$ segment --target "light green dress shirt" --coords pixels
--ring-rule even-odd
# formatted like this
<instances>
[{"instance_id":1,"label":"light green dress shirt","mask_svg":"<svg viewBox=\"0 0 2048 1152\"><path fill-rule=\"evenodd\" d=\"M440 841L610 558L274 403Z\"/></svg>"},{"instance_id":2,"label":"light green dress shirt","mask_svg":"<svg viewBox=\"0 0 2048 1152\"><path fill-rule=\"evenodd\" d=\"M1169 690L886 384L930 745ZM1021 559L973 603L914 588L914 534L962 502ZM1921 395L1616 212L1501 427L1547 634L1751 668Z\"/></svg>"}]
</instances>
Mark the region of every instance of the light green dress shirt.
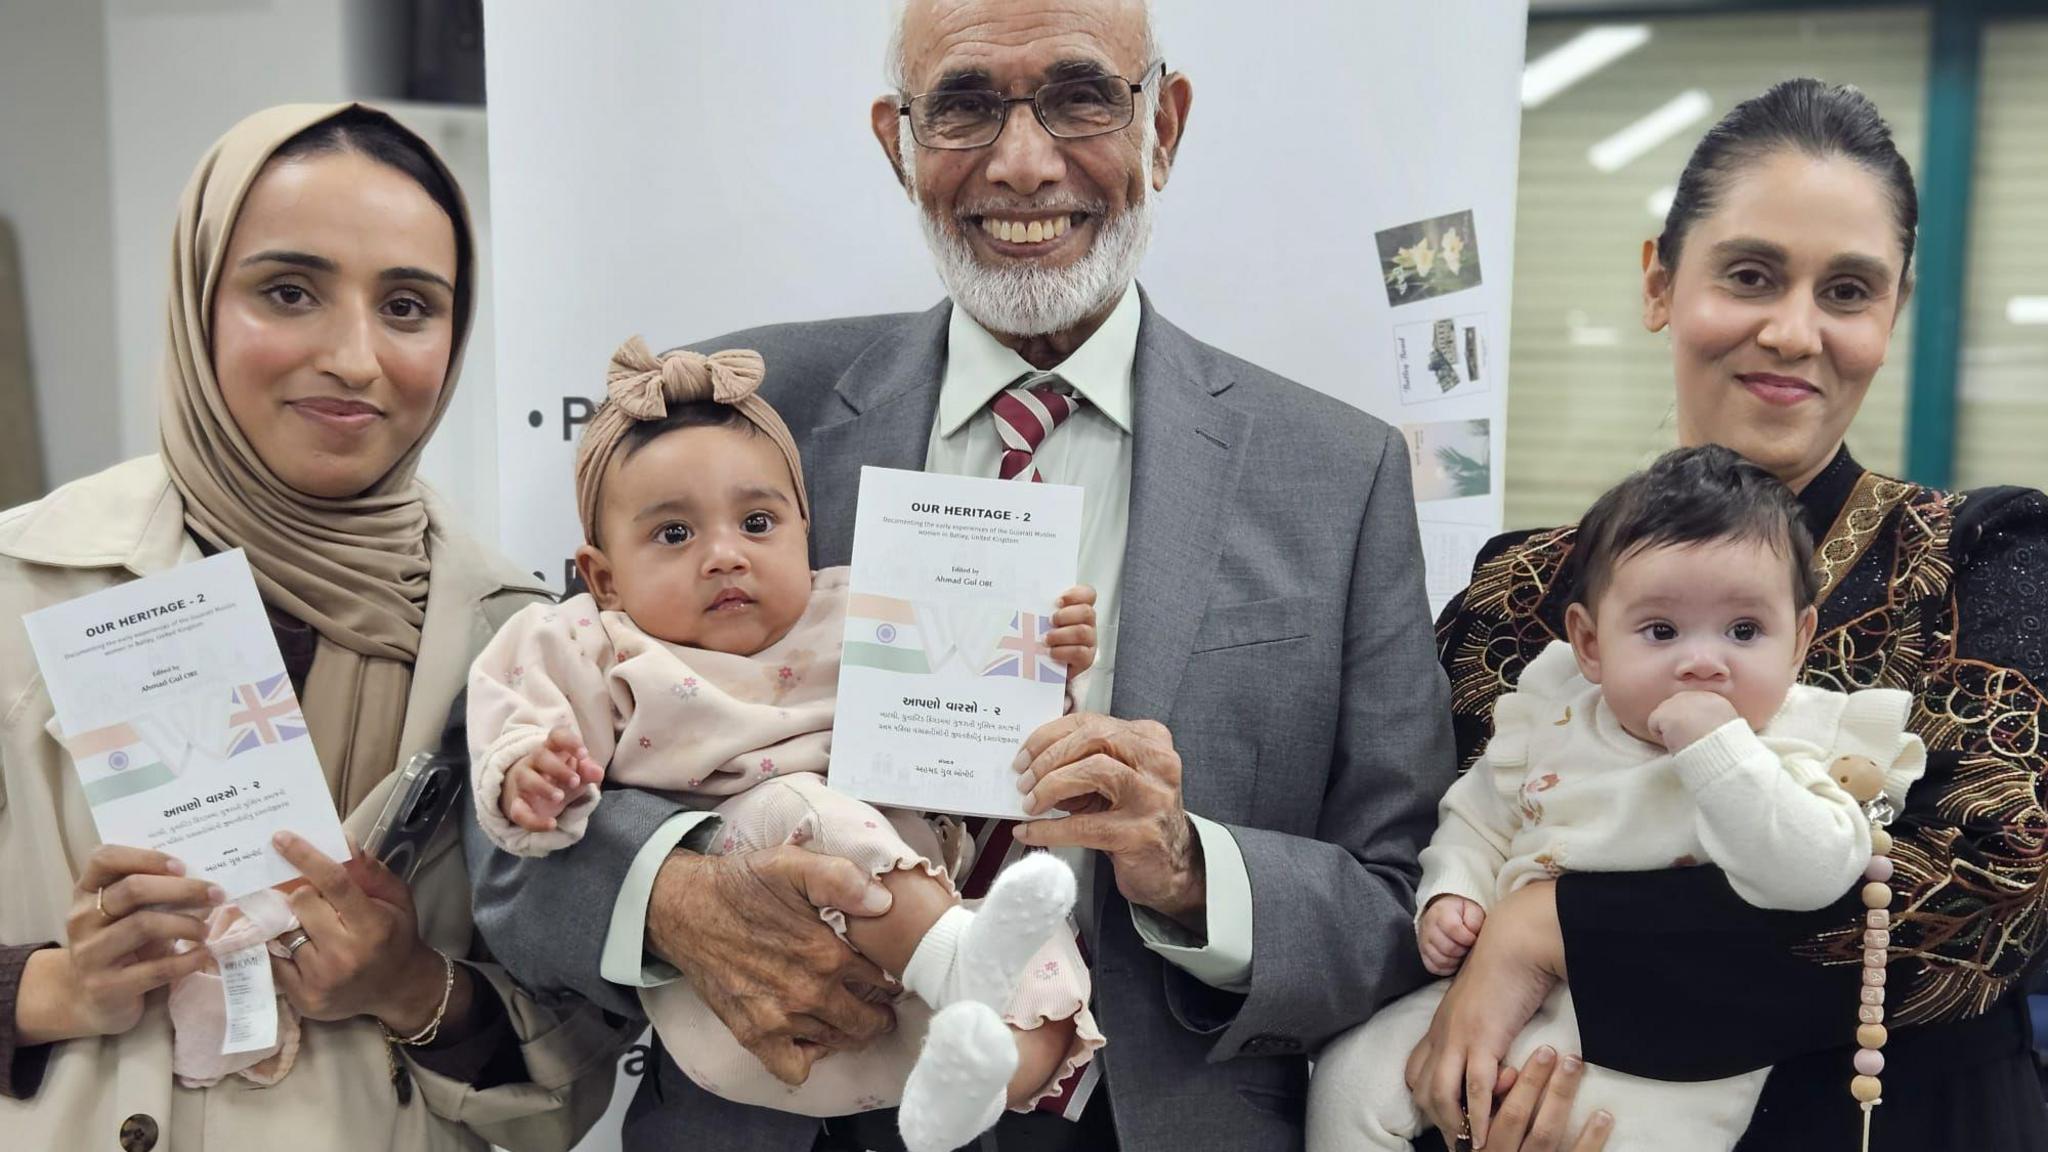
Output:
<instances>
[{"instance_id":1,"label":"light green dress shirt","mask_svg":"<svg viewBox=\"0 0 2048 1152\"><path fill-rule=\"evenodd\" d=\"M1097 588L1098 654L1096 665L1074 685L1082 710L1106 713L1112 696L1131 488L1133 373L1141 310L1136 288L1128 287L1116 308L1096 332L1055 369L1087 402L1040 445L1034 457L1044 481L1084 487L1079 580ZM1003 449L988 405L999 392L1034 368L955 306L950 317L946 366L925 461L926 472L995 477ZM1253 939L1250 882L1239 848L1225 827L1191 814L1204 856L1207 884L1207 939L1200 938L1166 917L1133 905L1133 923L1147 946L1200 981L1225 991L1249 990ZM601 967L604 978L626 986L653 986L677 978L674 970L644 951L646 906L660 865L676 847L702 848L717 820L707 813L683 813L661 826L637 855L616 900ZM1100 854L1079 849L1059 852L1076 870L1082 893L1092 892L1092 873ZM1094 935L1085 899L1077 909L1084 937Z\"/></svg>"}]
</instances>

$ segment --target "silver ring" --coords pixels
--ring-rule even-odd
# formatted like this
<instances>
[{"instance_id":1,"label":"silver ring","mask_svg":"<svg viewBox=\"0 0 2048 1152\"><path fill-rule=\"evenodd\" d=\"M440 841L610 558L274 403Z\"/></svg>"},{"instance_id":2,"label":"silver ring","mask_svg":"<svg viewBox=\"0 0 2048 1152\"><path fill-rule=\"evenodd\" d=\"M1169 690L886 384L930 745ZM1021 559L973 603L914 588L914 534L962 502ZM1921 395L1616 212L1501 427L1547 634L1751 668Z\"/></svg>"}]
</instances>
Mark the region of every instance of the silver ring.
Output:
<instances>
[{"instance_id":1,"label":"silver ring","mask_svg":"<svg viewBox=\"0 0 2048 1152\"><path fill-rule=\"evenodd\" d=\"M286 950L288 959L293 958L297 950L309 942L310 938L306 931L301 930L296 933L294 938L287 941L284 946Z\"/></svg>"}]
</instances>

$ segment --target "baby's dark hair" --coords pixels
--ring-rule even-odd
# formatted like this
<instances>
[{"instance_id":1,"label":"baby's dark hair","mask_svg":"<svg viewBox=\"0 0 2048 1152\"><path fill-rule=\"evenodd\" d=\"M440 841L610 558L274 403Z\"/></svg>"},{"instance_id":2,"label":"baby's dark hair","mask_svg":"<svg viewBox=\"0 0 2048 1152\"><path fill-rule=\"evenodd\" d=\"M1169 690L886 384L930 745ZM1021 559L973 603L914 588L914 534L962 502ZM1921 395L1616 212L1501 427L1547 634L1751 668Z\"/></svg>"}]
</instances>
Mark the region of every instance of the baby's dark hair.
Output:
<instances>
[{"instance_id":1,"label":"baby's dark hair","mask_svg":"<svg viewBox=\"0 0 2048 1152\"><path fill-rule=\"evenodd\" d=\"M1593 608L1620 562L1644 549L1736 540L1762 542L1784 557L1790 567L1796 606L1800 611L1816 603L1819 582L1812 563L1814 544L1795 496L1775 476L1724 447L1711 444L1668 452L1603 495L1581 521L1565 574L1571 601Z\"/></svg>"},{"instance_id":2,"label":"baby's dark hair","mask_svg":"<svg viewBox=\"0 0 2048 1152\"><path fill-rule=\"evenodd\" d=\"M730 427L755 436L763 435L761 431L734 406L709 400L670 404L667 415L659 419L634 422L628 425L621 438L621 463L666 433L686 428L703 427Z\"/></svg>"}]
</instances>

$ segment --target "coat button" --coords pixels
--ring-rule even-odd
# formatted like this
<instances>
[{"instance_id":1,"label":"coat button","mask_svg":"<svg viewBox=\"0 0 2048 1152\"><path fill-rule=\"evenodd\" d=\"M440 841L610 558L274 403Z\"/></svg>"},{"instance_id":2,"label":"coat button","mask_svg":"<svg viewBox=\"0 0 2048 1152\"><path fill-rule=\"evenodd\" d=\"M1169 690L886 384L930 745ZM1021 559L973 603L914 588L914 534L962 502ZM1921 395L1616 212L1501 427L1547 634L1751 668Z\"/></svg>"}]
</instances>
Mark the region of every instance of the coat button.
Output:
<instances>
[{"instance_id":1,"label":"coat button","mask_svg":"<svg viewBox=\"0 0 2048 1152\"><path fill-rule=\"evenodd\" d=\"M145 1114L134 1114L123 1121L119 1133L119 1140L123 1152L152 1152L158 1142L159 1128L155 1119Z\"/></svg>"}]
</instances>

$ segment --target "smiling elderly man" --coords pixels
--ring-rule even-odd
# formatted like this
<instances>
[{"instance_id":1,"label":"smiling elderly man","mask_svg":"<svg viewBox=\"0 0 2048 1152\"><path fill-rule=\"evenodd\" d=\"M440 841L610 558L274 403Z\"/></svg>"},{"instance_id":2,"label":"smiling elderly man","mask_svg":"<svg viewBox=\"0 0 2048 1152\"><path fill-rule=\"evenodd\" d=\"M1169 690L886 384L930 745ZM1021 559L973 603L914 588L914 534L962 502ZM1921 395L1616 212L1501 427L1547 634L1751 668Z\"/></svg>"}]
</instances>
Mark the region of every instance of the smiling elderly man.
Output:
<instances>
[{"instance_id":1,"label":"smiling elderly man","mask_svg":"<svg viewBox=\"0 0 2048 1152\"><path fill-rule=\"evenodd\" d=\"M1453 771L1446 688L1430 635L1408 466L1401 440L1379 421L1190 338L1155 311L1134 280L1190 114L1192 85L1161 60L1144 4L1117 0L920 0L904 11L889 57L897 92L873 103L872 130L918 214L950 299L923 313L760 328L698 346L759 348L769 368L764 390L798 436L814 501L813 562L848 562L859 467L871 465L1074 483L1087 489L1080 578L1100 589L1100 660L1083 686L1082 711L1041 728L1020 758L1033 811L1062 806L1080 814L1018 827L1016 840L1065 854L1084 880L1077 918L1094 971L1097 1016L1109 1040L1089 1072L1036 1112L1008 1115L991 1138L999 1149L1282 1149L1300 1145L1308 1051L1420 978L1408 927L1419 852ZM815 1059L859 1060L858 1045L890 1025L888 1009L856 993L885 978L826 931L811 907L888 899L848 862L789 848L739 857L699 856L715 818L622 789L600 806L578 851L542 862L517 861L470 837L480 926L508 967L539 988L572 989L620 1013L638 1012L633 986L687 978L747 1047L786 1080L800 1080ZM824 1122L725 1102L696 1088L665 1054L650 1071L624 1132L629 1150L895 1148L888 1112ZM1072 416L1020 432L997 418L991 401L1047 388L1066 395Z\"/></svg>"}]
</instances>

